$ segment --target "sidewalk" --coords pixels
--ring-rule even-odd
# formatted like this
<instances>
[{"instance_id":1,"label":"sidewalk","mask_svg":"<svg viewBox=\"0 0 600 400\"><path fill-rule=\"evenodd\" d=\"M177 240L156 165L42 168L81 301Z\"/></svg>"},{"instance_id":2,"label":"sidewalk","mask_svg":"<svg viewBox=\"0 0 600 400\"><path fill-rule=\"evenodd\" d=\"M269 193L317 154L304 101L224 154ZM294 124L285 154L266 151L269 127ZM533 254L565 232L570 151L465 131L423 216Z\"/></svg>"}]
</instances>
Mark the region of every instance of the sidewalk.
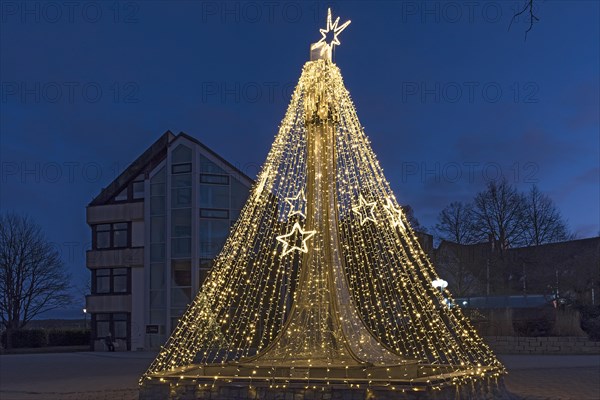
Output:
<instances>
[{"instance_id":1,"label":"sidewalk","mask_svg":"<svg viewBox=\"0 0 600 400\"><path fill-rule=\"evenodd\" d=\"M516 394L525 400L600 400L600 355L499 355L500 360L504 363L508 371L505 381L506 385L510 392Z\"/></svg>"},{"instance_id":2,"label":"sidewalk","mask_svg":"<svg viewBox=\"0 0 600 400\"><path fill-rule=\"evenodd\" d=\"M155 353L137 352L117 353L95 352L75 353L2 355L0 359L0 399L5 400L132 400L137 399L137 380L154 358ZM511 392L526 400L600 400L600 355L499 355L510 373L505 379L506 385Z\"/></svg>"}]
</instances>

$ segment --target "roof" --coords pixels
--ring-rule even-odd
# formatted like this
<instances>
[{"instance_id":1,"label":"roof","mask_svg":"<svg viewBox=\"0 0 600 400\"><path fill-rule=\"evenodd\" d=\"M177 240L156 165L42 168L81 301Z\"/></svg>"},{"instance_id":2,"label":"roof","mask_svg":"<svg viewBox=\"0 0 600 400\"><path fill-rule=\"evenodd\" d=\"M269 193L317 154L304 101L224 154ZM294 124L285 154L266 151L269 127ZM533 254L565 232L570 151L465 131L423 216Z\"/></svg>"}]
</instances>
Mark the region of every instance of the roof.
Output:
<instances>
[{"instance_id":1,"label":"roof","mask_svg":"<svg viewBox=\"0 0 600 400\"><path fill-rule=\"evenodd\" d=\"M157 166L160 162L166 158L167 150L173 142L180 138L184 138L198 145L205 151L222 163L233 173L250 185L255 181L211 149L197 139L183 132L175 136L171 131L167 131L162 135L136 159L115 179L94 198L88 205L88 207L106 204L126 187L132 179L143 173L149 172Z\"/></svg>"},{"instance_id":2,"label":"roof","mask_svg":"<svg viewBox=\"0 0 600 400\"><path fill-rule=\"evenodd\" d=\"M136 159L114 180L105 188L90 202L88 206L105 205L108 201L122 191L125 186L133 179L141 173L148 169L153 164L157 164L165 158L168 145L175 137L172 132L167 131L162 135Z\"/></svg>"},{"instance_id":3,"label":"roof","mask_svg":"<svg viewBox=\"0 0 600 400\"><path fill-rule=\"evenodd\" d=\"M184 132L180 132L176 138L183 137L195 143L201 147L205 151L213 156L228 167L231 171L236 174L243 179L248 181L251 185L255 181L232 164L222 157L217 153L195 138L191 136Z\"/></svg>"}]
</instances>

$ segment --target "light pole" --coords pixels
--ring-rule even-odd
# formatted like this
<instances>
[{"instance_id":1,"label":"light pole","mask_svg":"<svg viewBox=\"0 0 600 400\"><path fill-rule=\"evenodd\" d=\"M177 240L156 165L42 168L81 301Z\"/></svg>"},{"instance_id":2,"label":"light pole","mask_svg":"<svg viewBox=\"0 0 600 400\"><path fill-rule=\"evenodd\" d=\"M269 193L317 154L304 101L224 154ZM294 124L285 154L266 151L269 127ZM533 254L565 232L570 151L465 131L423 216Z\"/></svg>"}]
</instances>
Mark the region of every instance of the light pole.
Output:
<instances>
[{"instance_id":1,"label":"light pole","mask_svg":"<svg viewBox=\"0 0 600 400\"><path fill-rule=\"evenodd\" d=\"M84 330L88 329L87 328L87 309L85 308L83 308L84 324Z\"/></svg>"}]
</instances>

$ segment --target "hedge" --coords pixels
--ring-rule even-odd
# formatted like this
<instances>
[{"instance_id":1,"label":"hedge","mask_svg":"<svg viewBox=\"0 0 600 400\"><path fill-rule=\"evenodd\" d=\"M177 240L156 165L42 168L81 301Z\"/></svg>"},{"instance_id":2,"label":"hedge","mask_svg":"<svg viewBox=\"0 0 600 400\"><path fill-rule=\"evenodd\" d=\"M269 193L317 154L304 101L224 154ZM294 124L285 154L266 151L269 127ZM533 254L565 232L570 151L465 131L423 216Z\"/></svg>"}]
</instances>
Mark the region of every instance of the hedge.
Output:
<instances>
[{"instance_id":1,"label":"hedge","mask_svg":"<svg viewBox=\"0 0 600 400\"><path fill-rule=\"evenodd\" d=\"M59 330L29 329L21 329L11 331L12 344L12 348L36 348L50 346L67 346L88 345L90 342L90 330ZM3 331L0 340L3 347L7 348L7 332Z\"/></svg>"}]
</instances>

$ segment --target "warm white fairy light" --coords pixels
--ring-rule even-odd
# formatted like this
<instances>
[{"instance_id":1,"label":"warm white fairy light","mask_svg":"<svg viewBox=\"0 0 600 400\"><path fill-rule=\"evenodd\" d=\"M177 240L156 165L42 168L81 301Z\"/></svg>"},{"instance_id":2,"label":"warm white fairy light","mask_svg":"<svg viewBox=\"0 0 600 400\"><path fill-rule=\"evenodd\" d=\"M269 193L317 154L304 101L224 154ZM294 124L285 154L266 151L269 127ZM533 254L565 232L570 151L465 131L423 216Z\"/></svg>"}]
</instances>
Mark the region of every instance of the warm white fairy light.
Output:
<instances>
[{"instance_id":1,"label":"warm white fairy light","mask_svg":"<svg viewBox=\"0 0 600 400\"><path fill-rule=\"evenodd\" d=\"M360 216L360 221L361 225L368 221L377 222L374 214L377 203L376 201L371 202L367 202L361 194L359 196L359 204L352 207L352 211Z\"/></svg>"},{"instance_id":2,"label":"warm white fairy light","mask_svg":"<svg viewBox=\"0 0 600 400\"><path fill-rule=\"evenodd\" d=\"M283 243L283 250L282 255L284 256L293 251L296 250L306 253L308 252L307 240L308 240L317 232L314 230L306 231L301 228L300 224L296 222L293 227L291 232L276 237L277 241ZM301 245L297 247L298 236L300 236Z\"/></svg>"},{"instance_id":3,"label":"warm white fairy light","mask_svg":"<svg viewBox=\"0 0 600 400\"><path fill-rule=\"evenodd\" d=\"M298 377L290 366L299 365L306 371L314 366L327 366L327 373L354 365L397 365L404 360L419 360L418 376L431 374L432 365L442 373L453 372L431 386L437 388L444 384L458 384L501 375L503 367L477 334L459 307L439 307L452 297L447 291L441 292L431 285L438 276L398 205L361 125L339 70L329 59L319 59L306 64L254 190L241 213L201 290L142 379L165 378L194 363L202 367L237 365L236 378L253 378L265 373L265 366L288 366L289 381ZM240 360L252 360L257 366L251 370L243 369ZM327 25L339 34L347 23L339 27L337 19ZM289 202L306 198L302 214L298 205ZM390 371L388 386L396 385ZM327 378L319 384L326 385L336 380Z\"/></svg>"}]
</instances>

